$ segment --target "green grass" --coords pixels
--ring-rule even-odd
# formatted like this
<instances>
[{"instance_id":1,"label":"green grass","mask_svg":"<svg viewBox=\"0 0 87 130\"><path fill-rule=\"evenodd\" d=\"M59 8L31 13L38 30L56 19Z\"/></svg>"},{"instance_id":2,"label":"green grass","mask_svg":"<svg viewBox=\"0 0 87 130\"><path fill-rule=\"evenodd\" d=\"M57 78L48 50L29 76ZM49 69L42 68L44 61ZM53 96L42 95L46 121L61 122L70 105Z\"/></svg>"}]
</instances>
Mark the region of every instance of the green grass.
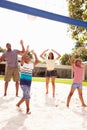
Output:
<instances>
[{"instance_id":1,"label":"green grass","mask_svg":"<svg viewBox=\"0 0 87 130\"><path fill-rule=\"evenodd\" d=\"M4 76L0 75L0 80L3 80L4 78Z\"/></svg>"},{"instance_id":2,"label":"green grass","mask_svg":"<svg viewBox=\"0 0 87 130\"><path fill-rule=\"evenodd\" d=\"M72 84L72 79L66 79L60 78L56 78L56 81L54 82L59 83L68 84ZM33 77L33 81L36 82L45 82L45 78L41 77ZM86 80L84 81L83 82L83 86L87 86L87 80ZM0 80L3 80L4 78L4 76L0 76Z\"/></svg>"},{"instance_id":3,"label":"green grass","mask_svg":"<svg viewBox=\"0 0 87 130\"><path fill-rule=\"evenodd\" d=\"M56 78L56 83L71 84L72 84L72 79L66 79L60 78ZM45 78L39 77L33 77L33 81L38 82L45 82ZM85 81L87 80L83 81L83 86L87 86L87 81Z\"/></svg>"}]
</instances>

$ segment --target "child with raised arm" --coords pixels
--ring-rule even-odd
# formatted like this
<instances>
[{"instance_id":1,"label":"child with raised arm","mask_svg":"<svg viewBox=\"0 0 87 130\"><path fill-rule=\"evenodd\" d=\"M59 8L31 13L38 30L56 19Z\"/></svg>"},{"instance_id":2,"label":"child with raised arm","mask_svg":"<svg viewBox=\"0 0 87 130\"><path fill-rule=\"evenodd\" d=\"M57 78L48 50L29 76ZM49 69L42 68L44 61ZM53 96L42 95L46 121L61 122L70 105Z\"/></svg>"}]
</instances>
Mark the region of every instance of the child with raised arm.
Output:
<instances>
[{"instance_id":1,"label":"child with raised arm","mask_svg":"<svg viewBox=\"0 0 87 130\"><path fill-rule=\"evenodd\" d=\"M84 102L83 96L82 93L82 85L83 79L84 69L87 68L87 65L82 65L82 60L78 58L75 60L75 59L77 55L77 53L73 54L70 61L74 74L73 82L71 86L71 89L67 98L67 107L69 107L69 104L72 96L75 90L77 89L78 91L79 96L82 106L85 107L87 106Z\"/></svg>"},{"instance_id":2,"label":"child with raised arm","mask_svg":"<svg viewBox=\"0 0 87 130\"><path fill-rule=\"evenodd\" d=\"M31 62L31 59L28 54L29 50L29 45L26 50L26 51L22 57L21 63L20 74L20 85L23 92L23 96L17 104L16 103L17 108L20 108L20 106L25 100L26 108L26 114L30 114L31 113L30 110L30 94L32 79L32 70L33 70L35 65L37 65L39 61L36 54L33 50L31 52L33 56L34 54L35 59L34 62Z\"/></svg>"}]
</instances>

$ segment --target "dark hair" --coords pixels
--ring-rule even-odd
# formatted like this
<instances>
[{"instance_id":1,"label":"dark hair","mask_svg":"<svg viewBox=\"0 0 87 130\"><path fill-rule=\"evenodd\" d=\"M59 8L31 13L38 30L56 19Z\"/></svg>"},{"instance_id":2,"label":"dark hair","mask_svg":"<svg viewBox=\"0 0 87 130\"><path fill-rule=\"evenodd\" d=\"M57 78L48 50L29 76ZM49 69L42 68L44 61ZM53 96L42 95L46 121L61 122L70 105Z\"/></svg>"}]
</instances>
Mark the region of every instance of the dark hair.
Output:
<instances>
[{"instance_id":1,"label":"dark hair","mask_svg":"<svg viewBox=\"0 0 87 130\"><path fill-rule=\"evenodd\" d=\"M52 55L51 59L54 59L54 55L51 51L48 56L48 59L50 59L50 55L49 57L50 53Z\"/></svg>"},{"instance_id":2,"label":"dark hair","mask_svg":"<svg viewBox=\"0 0 87 130\"><path fill-rule=\"evenodd\" d=\"M6 46L11 45L10 43L6 43Z\"/></svg>"}]
</instances>

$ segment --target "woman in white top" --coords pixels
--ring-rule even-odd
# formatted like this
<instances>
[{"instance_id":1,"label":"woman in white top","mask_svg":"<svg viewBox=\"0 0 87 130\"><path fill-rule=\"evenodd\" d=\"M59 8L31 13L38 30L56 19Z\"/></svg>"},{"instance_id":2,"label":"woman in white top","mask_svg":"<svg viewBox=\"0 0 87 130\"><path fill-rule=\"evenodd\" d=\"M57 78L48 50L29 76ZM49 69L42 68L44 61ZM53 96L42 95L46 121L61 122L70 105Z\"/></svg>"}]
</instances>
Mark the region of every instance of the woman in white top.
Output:
<instances>
[{"instance_id":1,"label":"woman in white top","mask_svg":"<svg viewBox=\"0 0 87 130\"><path fill-rule=\"evenodd\" d=\"M55 64L56 60L58 60L61 56L59 53L52 49L51 48L51 53L50 51L47 58L45 57L47 52L48 52L49 49L48 49L44 51L43 52L40 56L44 61L45 59L47 69L46 72L46 94L48 94L48 91L50 79L51 77L52 87L53 93L53 97L55 97L55 79L57 75L55 68ZM54 54L52 53L54 53L58 56L55 58L54 59Z\"/></svg>"}]
</instances>

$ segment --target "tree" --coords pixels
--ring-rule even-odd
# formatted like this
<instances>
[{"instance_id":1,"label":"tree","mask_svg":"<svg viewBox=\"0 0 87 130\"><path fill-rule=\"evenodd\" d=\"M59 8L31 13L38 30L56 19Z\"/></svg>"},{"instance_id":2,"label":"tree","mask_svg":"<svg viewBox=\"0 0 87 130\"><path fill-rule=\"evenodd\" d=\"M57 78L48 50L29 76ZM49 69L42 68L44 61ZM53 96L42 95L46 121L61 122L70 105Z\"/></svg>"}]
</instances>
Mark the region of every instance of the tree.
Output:
<instances>
[{"instance_id":1,"label":"tree","mask_svg":"<svg viewBox=\"0 0 87 130\"><path fill-rule=\"evenodd\" d=\"M87 0L66 0L68 1L68 5L69 17L77 19L84 21L87 21ZM83 42L87 41L87 29L85 28L80 27L72 25L69 25L68 32L70 32L72 39L73 39L81 43L85 43Z\"/></svg>"},{"instance_id":2,"label":"tree","mask_svg":"<svg viewBox=\"0 0 87 130\"><path fill-rule=\"evenodd\" d=\"M0 48L0 52L5 52L6 49L3 49L1 46Z\"/></svg>"},{"instance_id":3,"label":"tree","mask_svg":"<svg viewBox=\"0 0 87 130\"><path fill-rule=\"evenodd\" d=\"M68 32L73 40L75 40L75 46L76 47L72 48L72 53L70 54L65 54L62 56L60 61L61 61L60 63L64 65L68 65L70 64L69 61L71 55L76 52L78 53L78 57L80 57L83 61L87 61L87 50L85 45L87 44L87 29L85 28L80 27L72 25L69 25L68 28ZM87 0L66 0L68 3L68 7L69 17L84 21L87 21Z\"/></svg>"},{"instance_id":4,"label":"tree","mask_svg":"<svg viewBox=\"0 0 87 130\"><path fill-rule=\"evenodd\" d=\"M77 52L78 54L79 55L75 58L79 58L78 57L82 59L83 63L85 61L87 61L87 50L85 45L78 42L77 43L76 41L75 46L76 47L72 48L72 53L71 54L67 54L67 53L62 56L60 60L60 64L65 65L70 65L70 59L73 54L73 53Z\"/></svg>"},{"instance_id":5,"label":"tree","mask_svg":"<svg viewBox=\"0 0 87 130\"><path fill-rule=\"evenodd\" d=\"M60 64L65 65L70 65L70 59L71 55L66 53L66 54L63 55L60 59Z\"/></svg>"}]
</instances>

